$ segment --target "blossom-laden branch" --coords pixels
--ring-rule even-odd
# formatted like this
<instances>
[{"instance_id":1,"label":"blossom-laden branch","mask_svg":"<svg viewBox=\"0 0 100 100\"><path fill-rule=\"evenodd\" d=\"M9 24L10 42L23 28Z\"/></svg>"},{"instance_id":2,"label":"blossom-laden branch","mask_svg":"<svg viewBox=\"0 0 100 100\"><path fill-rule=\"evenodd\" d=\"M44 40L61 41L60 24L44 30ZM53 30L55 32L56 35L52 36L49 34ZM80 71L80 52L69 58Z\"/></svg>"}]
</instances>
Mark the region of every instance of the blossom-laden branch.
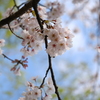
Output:
<instances>
[{"instance_id":1,"label":"blossom-laden branch","mask_svg":"<svg viewBox=\"0 0 100 100\"><path fill-rule=\"evenodd\" d=\"M15 3L14 8L15 6L18 10L16 13L12 13L12 9L8 15L6 16L10 15L10 16L0 21L0 27L1 27L6 24L8 24L8 27L12 33L18 37L18 38L23 39L22 43L21 43L23 47L20 51L23 52L23 56L21 60L15 60L12 62L16 64L14 66L11 70L18 74L19 74L20 67L17 66L20 64L25 68L28 67L26 66L28 65L23 63L27 63L27 59L23 58L24 57L31 56L35 54L37 54L38 51L41 50L43 42L45 44L45 48L48 55L48 67L46 71L45 75L40 86L33 86L29 81L28 86L31 88L30 91L25 92L24 96L26 97L18 99L21 100L26 100L24 99L31 100L36 100L41 96L41 97L41 100L51 100L51 95L55 93L57 96L58 100L61 100L58 89L58 86L57 86L55 77L52 65L52 58L62 54L72 46L72 40L73 36L70 32L68 28L65 29L63 28L62 27L60 23L62 23L57 19L62 15L63 11L63 4L62 6L59 2L55 2L47 4L51 10L47 12L46 12L45 8L41 8L43 7L37 5L40 0L32 0L26 3L25 4L21 9L19 9L20 7L16 5L16 4L15 0L14 1ZM51 75L51 80L50 78L47 84L48 89L47 90L44 97L42 96L41 95L42 90L45 84L44 83L49 71L50 71ZM14 33L14 29L16 28L20 28L21 27L22 29L21 33L22 37L22 38L18 36ZM13 28L12 29L13 24L15 27L17 24L20 26ZM32 7L34 9L29 9ZM6 55L5 57L7 58ZM20 23L19 25L18 23ZM11 22L13 23L10 23ZM2 52L1 53L2 55Z\"/></svg>"},{"instance_id":2,"label":"blossom-laden branch","mask_svg":"<svg viewBox=\"0 0 100 100\"><path fill-rule=\"evenodd\" d=\"M39 16L37 8L37 4L35 3L33 3L38 1L36 0L32 0L34 1L32 2L33 6L36 16L38 23L41 29L41 33L43 33L43 26L41 22L40 16ZM41 0L38 0L39 1Z\"/></svg>"},{"instance_id":3,"label":"blossom-laden branch","mask_svg":"<svg viewBox=\"0 0 100 100\"><path fill-rule=\"evenodd\" d=\"M52 63L50 55L48 53L48 58L49 66L47 70L46 74L43 80L44 83L45 77L46 77L49 70L50 70L52 79L53 80L53 84L55 88L55 93L57 94L58 100L61 100L58 90L58 87L57 87L55 78L54 73L52 67ZM37 8L37 5L34 5L34 2L33 5L33 6L36 16L37 19L40 27L41 29L41 33L43 33L43 26L40 19ZM45 46L47 50L48 43L47 36L45 36ZM41 87L43 83L42 83L40 87ZM35 1L36 3L36 0Z\"/></svg>"},{"instance_id":4,"label":"blossom-laden branch","mask_svg":"<svg viewBox=\"0 0 100 100\"><path fill-rule=\"evenodd\" d=\"M20 60L17 59L13 60L6 55L4 54L1 55L5 56L3 57L9 60L16 65L13 65L15 66L11 68L11 71L15 72L14 73L14 74L19 75L21 75L20 70L20 66L17 65L22 65L22 66L25 70L27 66L28 67L27 63L28 63L27 59L28 61L28 58L24 58L26 57L22 56L22 59Z\"/></svg>"},{"instance_id":5,"label":"blossom-laden branch","mask_svg":"<svg viewBox=\"0 0 100 100\"><path fill-rule=\"evenodd\" d=\"M37 5L39 1L40 0L35 0L35 3L34 0L30 0L29 2L25 3L25 5L15 13L6 18L1 20L0 23L0 28L2 28L2 26L3 26L10 23L11 22L22 15L33 6L33 2L35 6L36 5Z\"/></svg>"}]
</instances>

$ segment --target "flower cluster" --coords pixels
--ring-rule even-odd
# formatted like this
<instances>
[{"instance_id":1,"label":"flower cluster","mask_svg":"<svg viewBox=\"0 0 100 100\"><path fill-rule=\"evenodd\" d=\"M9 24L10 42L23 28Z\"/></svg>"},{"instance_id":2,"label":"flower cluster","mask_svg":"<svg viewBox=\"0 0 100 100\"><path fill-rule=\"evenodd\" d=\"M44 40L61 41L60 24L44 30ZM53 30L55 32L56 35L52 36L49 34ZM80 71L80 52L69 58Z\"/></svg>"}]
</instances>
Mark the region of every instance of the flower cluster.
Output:
<instances>
[{"instance_id":1,"label":"flower cluster","mask_svg":"<svg viewBox=\"0 0 100 100\"><path fill-rule=\"evenodd\" d=\"M44 28L44 32L42 33L41 34L41 30L30 26L31 25L26 26L29 27L29 26L31 27L27 29L29 30L23 30L22 35L23 38L22 45L25 47L21 49L21 52L25 53L24 54L24 56L34 55L35 54L40 50L42 49L42 45L44 42L44 37L47 36L50 41L46 50L47 53L52 57L54 57L62 54L71 47L72 47L72 40L73 36L68 28L64 29L64 27L63 29L60 23L59 24L57 20L54 21L46 23L47 27ZM36 20L35 18L32 20ZM51 22L51 26L50 24Z\"/></svg>"},{"instance_id":2,"label":"flower cluster","mask_svg":"<svg viewBox=\"0 0 100 100\"><path fill-rule=\"evenodd\" d=\"M36 54L40 50L42 49L42 43L43 43L43 39L44 37L42 36L41 32L38 32L33 29L33 31L32 30L31 28L29 31L23 30L23 32L22 32L22 37L23 37L22 45L25 47L21 49L21 52L23 52L24 53L24 55L26 58L27 56ZM33 34L31 34L33 32ZM30 33L30 34L29 34Z\"/></svg>"},{"instance_id":3,"label":"flower cluster","mask_svg":"<svg viewBox=\"0 0 100 100\"><path fill-rule=\"evenodd\" d=\"M100 53L100 46L98 46L96 47L98 52Z\"/></svg>"},{"instance_id":4,"label":"flower cluster","mask_svg":"<svg viewBox=\"0 0 100 100\"><path fill-rule=\"evenodd\" d=\"M73 35L71 34L69 29L67 27L66 29L62 28L61 24L59 23L58 25L58 21L54 20L57 22L51 22L55 25L51 26L53 27L48 29L46 27L44 30L44 34L48 36L48 38L50 41L46 50L46 51L51 57L55 57L56 56L61 55L67 50L71 47L72 47L72 41Z\"/></svg>"},{"instance_id":5,"label":"flower cluster","mask_svg":"<svg viewBox=\"0 0 100 100\"><path fill-rule=\"evenodd\" d=\"M1 46L2 48L5 44L5 40L4 39L0 39L0 55L1 55L3 51L2 52Z\"/></svg>"},{"instance_id":6,"label":"flower cluster","mask_svg":"<svg viewBox=\"0 0 100 100\"><path fill-rule=\"evenodd\" d=\"M27 66L28 67L27 63L28 63L27 59L28 61L28 58L25 58L23 55L21 60L16 59L11 61L13 62L12 63L16 64L14 65L15 66L11 68L11 71L15 72L13 73L19 76L21 75L20 71L20 67L19 64L22 65L22 66L25 70Z\"/></svg>"},{"instance_id":7,"label":"flower cluster","mask_svg":"<svg viewBox=\"0 0 100 100\"><path fill-rule=\"evenodd\" d=\"M53 20L59 18L61 15L62 17L62 15L64 12L64 4L62 4L57 1L53 2L49 2L45 5L51 10L47 12L47 15L49 20Z\"/></svg>"},{"instance_id":8,"label":"flower cluster","mask_svg":"<svg viewBox=\"0 0 100 100\"><path fill-rule=\"evenodd\" d=\"M48 45L46 49L46 51L51 57L55 57L56 56L61 55L67 50L71 47L72 47L72 40L73 36L68 28L63 28L60 21L59 17L64 13L64 5L56 1L57 2L48 2L45 7L39 6L38 7L38 11L40 15L42 24L44 29L43 30L42 29L43 33L41 33L41 30L37 21L36 15L34 14L34 10L31 9L26 13L21 16L19 20L16 20L10 24L11 26L11 27L15 25L16 26L12 29L14 30L21 27L23 29L21 33L21 35L23 39L22 44L23 48L19 51L23 52L23 56L28 57L26 56L31 56L38 53L39 50L41 50L43 45L45 36L47 36L48 41ZM46 7L49 9L49 11L46 11ZM42 16L46 15L45 16L45 17ZM11 12L10 10L9 12Z\"/></svg>"},{"instance_id":9,"label":"flower cluster","mask_svg":"<svg viewBox=\"0 0 100 100\"><path fill-rule=\"evenodd\" d=\"M24 48L20 50L23 52L24 52L24 56L32 55L37 53L37 51L41 50L45 35L46 36L47 36L49 41L48 46L46 49L46 51L51 57L55 57L56 56L61 55L67 50L71 47L72 47L72 40L73 36L68 28L62 28L61 22L59 21L59 17L63 14L64 10L62 9L64 9L64 5L59 3L59 2L55 1L57 2L50 2L45 5L51 10L46 13L46 12L45 8L40 6L39 8L38 6L38 9L40 16L45 15L47 19L48 20L42 20L45 22L43 23L44 29L42 34L41 31L37 22L37 20L34 15L34 17L27 17L30 15L26 14L26 15L24 14L22 18L22 23L24 26L26 30L25 30L21 33L23 34L22 36L24 39L22 43L22 46L23 44Z\"/></svg>"},{"instance_id":10,"label":"flower cluster","mask_svg":"<svg viewBox=\"0 0 100 100\"><path fill-rule=\"evenodd\" d=\"M26 93L25 91L22 95L25 97L21 97L17 100L39 100L37 99L41 98L41 100L51 100L52 96L53 93L54 95L55 91L52 80L50 77L47 82L48 83L43 86L42 87L42 88L39 87L34 85L32 82L27 82L26 86L27 84L27 88ZM34 80L36 83L36 78L31 79ZM42 91L42 89L46 91L45 92L44 95L43 94L44 91ZM46 86L47 89L45 90L45 89Z\"/></svg>"}]
</instances>

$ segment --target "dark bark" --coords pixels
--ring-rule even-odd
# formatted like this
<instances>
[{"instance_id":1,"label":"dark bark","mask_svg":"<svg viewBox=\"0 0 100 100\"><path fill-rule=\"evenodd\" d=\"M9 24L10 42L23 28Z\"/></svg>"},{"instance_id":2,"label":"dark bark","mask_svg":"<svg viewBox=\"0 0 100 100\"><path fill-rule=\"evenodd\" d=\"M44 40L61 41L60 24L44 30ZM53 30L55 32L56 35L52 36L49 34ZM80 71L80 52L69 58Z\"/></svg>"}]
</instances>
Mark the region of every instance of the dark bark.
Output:
<instances>
[{"instance_id":1,"label":"dark bark","mask_svg":"<svg viewBox=\"0 0 100 100\"><path fill-rule=\"evenodd\" d=\"M0 23L0 28L5 25L8 24L14 20L22 15L34 5L37 5L40 0L32 0L28 2L23 6L23 7L13 14L6 18L1 20ZM34 3L34 4L33 5L33 3Z\"/></svg>"}]
</instances>

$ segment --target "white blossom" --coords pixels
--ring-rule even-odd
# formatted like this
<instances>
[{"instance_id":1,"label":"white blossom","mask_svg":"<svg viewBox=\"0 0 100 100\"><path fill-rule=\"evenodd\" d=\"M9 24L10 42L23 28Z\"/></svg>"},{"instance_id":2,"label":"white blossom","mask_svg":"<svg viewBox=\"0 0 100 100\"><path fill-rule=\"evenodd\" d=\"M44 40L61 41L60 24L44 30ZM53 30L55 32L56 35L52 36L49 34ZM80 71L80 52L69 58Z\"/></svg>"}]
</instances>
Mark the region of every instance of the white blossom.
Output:
<instances>
[{"instance_id":1,"label":"white blossom","mask_svg":"<svg viewBox=\"0 0 100 100\"><path fill-rule=\"evenodd\" d=\"M31 80L37 81L35 80L39 77L37 75L36 77L32 77Z\"/></svg>"},{"instance_id":2,"label":"white blossom","mask_svg":"<svg viewBox=\"0 0 100 100\"><path fill-rule=\"evenodd\" d=\"M41 96L41 90L38 88L36 86L32 92L32 95L34 99L36 99Z\"/></svg>"},{"instance_id":3,"label":"white blossom","mask_svg":"<svg viewBox=\"0 0 100 100\"><path fill-rule=\"evenodd\" d=\"M32 91L26 91L28 92L24 92L23 95L24 95L26 100L32 100L33 96L32 95Z\"/></svg>"},{"instance_id":4,"label":"white blossom","mask_svg":"<svg viewBox=\"0 0 100 100\"><path fill-rule=\"evenodd\" d=\"M27 81L26 86L30 89L34 90L34 86L35 87L33 83Z\"/></svg>"},{"instance_id":5,"label":"white blossom","mask_svg":"<svg viewBox=\"0 0 100 100\"><path fill-rule=\"evenodd\" d=\"M54 1L56 2L51 3L53 2L49 2L48 1L47 6L50 7L50 11L48 13L47 11L48 19L50 19L50 20L59 18L64 12L64 4L58 3L60 2Z\"/></svg>"},{"instance_id":6,"label":"white blossom","mask_svg":"<svg viewBox=\"0 0 100 100\"><path fill-rule=\"evenodd\" d=\"M52 57L54 57L58 55L57 51L58 53L57 44L56 42L50 42L48 45L47 49L46 50L47 53Z\"/></svg>"},{"instance_id":7,"label":"white blossom","mask_svg":"<svg viewBox=\"0 0 100 100\"><path fill-rule=\"evenodd\" d=\"M51 95L47 95L42 99L45 100L51 100L52 96Z\"/></svg>"},{"instance_id":8,"label":"white blossom","mask_svg":"<svg viewBox=\"0 0 100 100\"><path fill-rule=\"evenodd\" d=\"M5 44L5 40L4 39L0 39L0 47L4 46Z\"/></svg>"},{"instance_id":9,"label":"white blossom","mask_svg":"<svg viewBox=\"0 0 100 100\"><path fill-rule=\"evenodd\" d=\"M54 94L55 93L55 89L53 85L49 86L48 85L48 89L46 91L47 94L50 95Z\"/></svg>"},{"instance_id":10,"label":"white blossom","mask_svg":"<svg viewBox=\"0 0 100 100\"><path fill-rule=\"evenodd\" d=\"M22 45L25 46L27 45L27 42L28 44L31 38L31 36L28 31L24 30L22 32L22 38L25 40L22 41Z\"/></svg>"},{"instance_id":11,"label":"white blossom","mask_svg":"<svg viewBox=\"0 0 100 100\"><path fill-rule=\"evenodd\" d=\"M98 45L97 50L100 54L100 46L99 47Z\"/></svg>"},{"instance_id":12,"label":"white blossom","mask_svg":"<svg viewBox=\"0 0 100 100\"><path fill-rule=\"evenodd\" d=\"M54 86L51 78L48 78L47 85L47 90L46 91L47 95L51 95L55 93L55 87Z\"/></svg>"},{"instance_id":13,"label":"white blossom","mask_svg":"<svg viewBox=\"0 0 100 100\"><path fill-rule=\"evenodd\" d=\"M2 51L0 47L0 55L2 55Z\"/></svg>"},{"instance_id":14,"label":"white blossom","mask_svg":"<svg viewBox=\"0 0 100 100\"><path fill-rule=\"evenodd\" d=\"M21 97L17 100L26 100L25 97Z\"/></svg>"},{"instance_id":15,"label":"white blossom","mask_svg":"<svg viewBox=\"0 0 100 100\"><path fill-rule=\"evenodd\" d=\"M25 57L30 56L31 56L37 53L37 52L35 49L31 49L23 48L19 51L23 52Z\"/></svg>"},{"instance_id":16,"label":"white blossom","mask_svg":"<svg viewBox=\"0 0 100 100\"><path fill-rule=\"evenodd\" d=\"M19 67L18 69L14 71L14 74L18 75L16 76L21 76L20 69Z\"/></svg>"},{"instance_id":17,"label":"white blossom","mask_svg":"<svg viewBox=\"0 0 100 100\"><path fill-rule=\"evenodd\" d=\"M44 19L47 19L46 7L40 6L38 6L38 9L40 17Z\"/></svg>"},{"instance_id":18,"label":"white blossom","mask_svg":"<svg viewBox=\"0 0 100 100\"><path fill-rule=\"evenodd\" d=\"M58 48L58 54L61 55L67 50L68 50L68 46L66 44L65 40L60 41L58 42L58 46L59 50Z\"/></svg>"},{"instance_id":19,"label":"white blossom","mask_svg":"<svg viewBox=\"0 0 100 100\"><path fill-rule=\"evenodd\" d=\"M2 47L5 45L5 40L4 39L0 39L0 55L2 55L3 51L1 48Z\"/></svg>"},{"instance_id":20,"label":"white blossom","mask_svg":"<svg viewBox=\"0 0 100 100\"><path fill-rule=\"evenodd\" d=\"M9 17L12 13L12 8L8 8L4 14L3 13L3 18L5 18Z\"/></svg>"},{"instance_id":21,"label":"white blossom","mask_svg":"<svg viewBox=\"0 0 100 100\"><path fill-rule=\"evenodd\" d=\"M52 85L53 85L52 79L50 78L48 78L47 83L49 86Z\"/></svg>"},{"instance_id":22,"label":"white blossom","mask_svg":"<svg viewBox=\"0 0 100 100\"><path fill-rule=\"evenodd\" d=\"M56 29L50 29L50 31L47 36L48 36L51 41L55 41L58 42L56 40L60 38L59 33Z\"/></svg>"}]
</instances>

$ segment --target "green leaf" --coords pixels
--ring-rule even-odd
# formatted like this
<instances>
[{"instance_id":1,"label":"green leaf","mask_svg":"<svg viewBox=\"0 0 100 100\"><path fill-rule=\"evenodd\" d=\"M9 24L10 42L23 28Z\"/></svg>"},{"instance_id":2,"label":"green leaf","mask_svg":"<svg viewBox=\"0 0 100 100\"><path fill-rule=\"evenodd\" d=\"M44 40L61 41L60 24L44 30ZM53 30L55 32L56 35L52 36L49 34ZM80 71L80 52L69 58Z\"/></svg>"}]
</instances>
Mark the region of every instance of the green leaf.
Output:
<instances>
[{"instance_id":1,"label":"green leaf","mask_svg":"<svg viewBox=\"0 0 100 100\"><path fill-rule=\"evenodd\" d=\"M96 99L99 100L100 100L100 98Z\"/></svg>"},{"instance_id":2,"label":"green leaf","mask_svg":"<svg viewBox=\"0 0 100 100\"><path fill-rule=\"evenodd\" d=\"M12 96L13 93L9 91L7 91L4 93L10 96Z\"/></svg>"},{"instance_id":3,"label":"green leaf","mask_svg":"<svg viewBox=\"0 0 100 100\"><path fill-rule=\"evenodd\" d=\"M0 19L2 19L2 13L0 11Z\"/></svg>"},{"instance_id":4,"label":"green leaf","mask_svg":"<svg viewBox=\"0 0 100 100\"><path fill-rule=\"evenodd\" d=\"M85 93L87 97L90 93L91 95L91 90L87 90Z\"/></svg>"},{"instance_id":5,"label":"green leaf","mask_svg":"<svg viewBox=\"0 0 100 100\"><path fill-rule=\"evenodd\" d=\"M6 38L10 38L12 34L8 29L5 36Z\"/></svg>"},{"instance_id":6,"label":"green leaf","mask_svg":"<svg viewBox=\"0 0 100 100\"><path fill-rule=\"evenodd\" d=\"M59 88L59 92L61 93L65 91L64 90L63 88Z\"/></svg>"},{"instance_id":7,"label":"green leaf","mask_svg":"<svg viewBox=\"0 0 100 100\"><path fill-rule=\"evenodd\" d=\"M14 6L14 4L13 0L10 0L7 5L6 8L12 8L10 7Z\"/></svg>"}]
</instances>

